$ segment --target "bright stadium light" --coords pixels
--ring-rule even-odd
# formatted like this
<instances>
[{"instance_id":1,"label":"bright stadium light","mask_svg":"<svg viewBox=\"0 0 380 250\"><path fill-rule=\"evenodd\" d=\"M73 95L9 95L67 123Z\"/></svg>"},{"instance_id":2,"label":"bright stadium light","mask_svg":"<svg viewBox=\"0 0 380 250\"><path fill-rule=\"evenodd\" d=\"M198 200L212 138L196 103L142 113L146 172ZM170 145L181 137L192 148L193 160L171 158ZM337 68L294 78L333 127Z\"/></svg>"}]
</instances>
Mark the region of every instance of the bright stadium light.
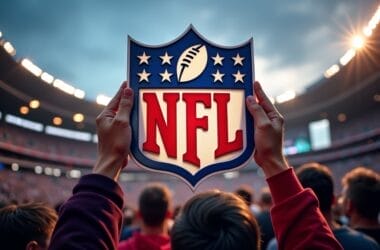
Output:
<instances>
[{"instance_id":1,"label":"bright stadium light","mask_svg":"<svg viewBox=\"0 0 380 250\"><path fill-rule=\"evenodd\" d=\"M355 55L356 53L354 49L349 49L340 59L340 64L343 66L347 65L352 59Z\"/></svg>"},{"instance_id":2,"label":"bright stadium light","mask_svg":"<svg viewBox=\"0 0 380 250\"><path fill-rule=\"evenodd\" d=\"M82 141L87 141L87 142L91 141L92 137L91 139L92 135L90 133L77 131L73 130L66 129L50 126L49 125L45 127L45 133L49 135L59 136L60 137L72 139Z\"/></svg>"},{"instance_id":3,"label":"bright stadium light","mask_svg":"<svg viewBox=\"0 0 380 250\"><path fill-rule=\"evenodd\" d=\"M367 37L371 36L373 32L371 28L367 26L363 28L363 34Z\"/></svg>"},{"instance_id":4,"label":"bright stadium light","mask_svg":"<svg viewBox=\"0 0 380 250\"><path fill-rule=\"evenodd\" d=\"M7 53L11 55L12 56L14 56L16 54L16 50L15 49L11 43L7 41L7 42L4 43L3 46Z\"/></svg>"},{"instance_id":5,"label":"bright stadium light","mask_svg":"<svg viewBox=\"0 0 380 250\"><path fill-rule=\"evenodd\" d=\"M75 88L72 86L59 79L55 79L53 83L53 86L71 95L73 95L75 91Z\"/></svg>"},{"instance_id":6,"label":"bright stadium light","mask_svg":"<svg viewBox=\"0 0 380 250\"><path fill-rule=\"evenodd\" d=\"M74 94L74 96L80 99L83 99L85 96L85 92L83 90L79 89L75 89Z\"/></svg>"},{"instance_id":7,"label":"bright stadium light","mask_svg":"<svg viewBox=\"0 0 380 250\"><path fill-rule=\"evenodd\" d=\"M43 72L40 77L41 77L41 79L45 82L49 84L52 84L54 80L54 77L46 72Z\"/></svg>"},{"instance_id":8,"label":"bright stadium light","mask_svg":"<svg viewBox=\"0 0 380 250\"><path fill-rule=\"evenodd\" d=\"M61 175L61 170L58 168L54 168L53 171L53 176L58 177L62 176Z\"/></svg>"},{"instance_id":9,"label":"bright stadium light","mask_svg":"<svg viewBox=\"0 0 380 250\"><path fill-rule=\"evenodd\" d=\"M106 106L110 102L111 98L102 94L99 94L96 98L96 103L100 105Z\"/></svg>"},{"instance_id":10,"label":"bright stadium light","mask_svg":"<svg viewBox=\"0 0 380 250\"><path fill-rule=\"evenodd\" d=\"M29 103L29 107L32 109L38 109L40 107L40 103L39 100L35 99L31 100Z\"/></svg>"},{"instance_id":11,"label":"bright stadium light","mask_svg":"<svg viewBox=\"0 0 380 250\"><path fill-rule=\"evenodd\" d=\"M363 37L359 35L355 35L352 39L352 45L354 49L360 49L364 46L365 42Z\"/></svg>"},{"instance_id":12,"label":"bright stadium light","mask_svg":"<svg viewBox=\"0 0 380 250\"><path fill-rule=\"evenodd\" d=\"M73 116L73 121L78 123L83 122L84 118L84 115L80 113L75 113Z\"/></svg>"},{"instance_id":13,"label":"bright stadium light","mask_svg":"<svg viewBox=\"0 0 380 250\"><path fill-rule=\"evenodd\" d=\"M12 163L11 166L12 171L18 171L19 169L19 164L17 163Z\"/></svg>"},{"instance_id":14,"label":"bright stadium light","mask_svg":"<svg viewBox=\"0 0 380 250\"><path fill-rule=\"evenodd\" d=\"M333 65L328 69L325 71L324 76L327 78L329 78L336 74L338 72L339 72L340 69L338 65L336 64Z\"/></svg>"},{"instance_id":15,"label":"bright stadium light","mask_svg":"<svg viewBox=\"0 0 380 250\"><path fill-rule=\"evenodd\" d=\"M50 167L46 167L44 170L45 175L51 176L53 173L53 169Z\"/></svg>"},{"instance_id":16,"label":"bright stadium light","mask_svg":"<svg viewBox=\"0 0 380 250\"><path fill-rule=\"evenodd\" d=\"M32 121L18 117L13 115L7 114L5 117L5 121L10 124L11 124L28 129L40 132L42 132L44 127L43 124Z\"/></svg>"},{"instance_id":17,"label":"bright stadium light","mask_svg":"<svg viewBox=\"0 0 380 250\"><path fill-rule=\"evenodd\" d=\"M21 65L33 74L38 77L42 74L42 70L36 65L31 61L30 60L25 58L21 61Z\"/></svg>"},{"instance_id":18,"label":"bright stadium light","mask_svg":"<svg viewBox=\"0 0 380 250\"><path fill-rule=\"evenodd\" d=\"M367 37L371 36L373 33L373 31L379 23L380 21L380 6L379 6L376 12L372 17L368 23L368 25L363 28L363 34Z\"/></svg>"},{"instance_id":19,"label":"bright stadium light","mask_svg":"<svg viewBox=\"0 0 380 250\"><path fill-rule=\"evenodd\" d=\"M68 176L71 178L80 178L81 176L81 171L76 169L72 169L71 171L70 169Z\"/></svg>"},{"instance_id":20,"label":"bright stadium light","mask_svg":"<svg viewBox=\"0 0 380 250\"><path fill-rule=\"evenodd\" d=\"M2 32L0 30L0 39L2 36Z\"/></svg>"},{"instance_id":21,"label":"bright stadium light","mask_svg":"<svg viewBox=\"0 0 380 250\"><path fill-rule=\"evenodd\" d=\"M42 174L43 170L43 168L41 166L37 165L36 167L35 165L34 172L37 174Z\"/></svg>"},{"instance_id":22,"label":"bright stadium light","mask_svg":"<svg viewBox=\"0 0 380 250\"><path fill-rule=\"evenodd\" d=\"M276 97L277 104L278 103L283 103L291 100L295 98L296 97L296 93L292 90L289 90L280 95Z\"/></svg>"},{"instance_id":23,"label":"bright stadium light","mask_svg":"<svg viewBox=\"0 0 380 250\"><path fill-rule=\"evenodd\" d=\"M98 143L98 138L97 134L94 134L92 137L92 142L97 143Z\"/></svg>"},{"instance_id":24,"label":"bright stadium light","mask_svg":"<svg viewBox=\"0 0 380 250\"><path fill-rule=\"evenodd\" d=\"M227 172L223 174L225 179L234 179L239 177L239 172L235 171L231 172Z\"/></svg>"},{"instance_id":25,"label":"bright stadium light","mask_svg":"<svg viewBox=\"0 0 380 250\"><path fill-rule=\"evenodd\" d=\"M52 121L54 125L58 126L62 125L63 121L61 117L55 116Z\"/></svg>"},{"instance_id":26,"label":"bright stadium light","mask_svg":"<svg viewBox=\"0 0 380 250\"><path fill-rule=\"evenodd\" d=\"M25 106L21 106L19 110L20 113L24 115L27 115L29 112L29 107Z\"/></svg>"}]
</instances>

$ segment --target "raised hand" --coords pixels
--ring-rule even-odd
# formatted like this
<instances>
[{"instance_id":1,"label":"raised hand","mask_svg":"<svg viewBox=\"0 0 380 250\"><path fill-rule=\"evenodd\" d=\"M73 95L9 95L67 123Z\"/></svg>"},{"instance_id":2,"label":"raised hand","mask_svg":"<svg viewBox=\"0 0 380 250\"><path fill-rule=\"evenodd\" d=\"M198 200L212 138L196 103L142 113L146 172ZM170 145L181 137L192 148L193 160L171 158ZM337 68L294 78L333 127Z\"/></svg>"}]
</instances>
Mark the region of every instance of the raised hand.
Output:
<instances>
[{"instance_id":1,"label":"raised hand","mask_svg":"<svg viewBox=\"0 0 380 250\"><path fill-rule=\"evenodd\" d=\"M249 111L253 117L255 130L254 132L255 142L255 147L254 158L256 162L263 170L267 178L272 176L289 168L282 151L283 147L284 129L284 120L282 116L271 102L262 89L258 81L253 84L254 90L254 96L248 96L246 99L246 104Z\"/></svg>"},{"instance_id":2,"label":"raised hand","mask_svg":"<svg viewBox=\"0 0 380 250\"><path fill-rule=\"evenodd\" d=\"M130 151L131 136L130 115L133 104L133 93L132 89L128 88L125 81L121 86L117 93L96 119L98 139L98 156L97 161L93 169L93 173L101 174L109 177L117 181L117 179L121 170L128 162L128 155Z\"/></svg>"}]
</instances>

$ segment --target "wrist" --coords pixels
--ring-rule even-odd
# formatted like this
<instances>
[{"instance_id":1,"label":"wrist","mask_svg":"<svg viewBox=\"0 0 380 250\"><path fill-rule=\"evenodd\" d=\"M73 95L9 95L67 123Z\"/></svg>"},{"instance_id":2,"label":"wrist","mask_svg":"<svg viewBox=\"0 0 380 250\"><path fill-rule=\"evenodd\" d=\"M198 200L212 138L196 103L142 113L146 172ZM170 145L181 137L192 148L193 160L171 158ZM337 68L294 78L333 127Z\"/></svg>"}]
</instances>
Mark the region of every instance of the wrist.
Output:
<instances>
[{"instance_id":1,"label":"wrist","mask_svg":"<svg viewBox=\"0 0 380 250\"><path fill-rule=\"evenodd\" d=\"M119 175L121 170L126 164L127 163L126 158L117 157L103 156L100 155L97 159L97 160L93 169L92 173L103 175L117 181Z\"/></svg>"},{"instance_id":2,"label":"wrist","mask_svg":"<svg viewBox=\"0 0 380 250\"><path fill-rule=\"evenodd\" d=\"M279 158L269 158L264 161L260 166L262 169L267 179L282 172L290 168L288 163L286 159L283 156Z\"/></svg>"}]
</instances>

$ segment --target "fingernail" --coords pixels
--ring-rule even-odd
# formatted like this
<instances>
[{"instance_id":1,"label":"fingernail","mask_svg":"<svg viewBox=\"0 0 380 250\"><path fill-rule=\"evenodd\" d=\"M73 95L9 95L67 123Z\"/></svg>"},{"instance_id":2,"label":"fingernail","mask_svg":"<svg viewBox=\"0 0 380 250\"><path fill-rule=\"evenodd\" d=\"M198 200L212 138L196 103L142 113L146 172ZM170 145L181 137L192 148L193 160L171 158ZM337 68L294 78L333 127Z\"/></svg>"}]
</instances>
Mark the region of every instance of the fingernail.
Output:
<instances>
[{"instance_id":1,"label":"fingernail","mask_svg":"<svg viewBox=\"0 0 380 250\"><path fill-rule=\"evenodd\" d=\"M254 86L256 90L257 89L261 89L261 85L257 80L254 85L256 86Z\"/></svg>"},{"instance_id":2,"label":"fingernail","mask_svg":"<svg viewBox=\"0 0 380 250\"><path fill-rule=\"evenodd\" d=\"M131 97L132 95L132 90L129 88L125 88L123 92L123 96L127 98Z\"/></svg>"},{"instance_id":3,"label":"fingernail","mask_svg":"<svg viewBox=\"0 0 380 250\"><path fill-rule=\"evenodd\" d=\"M254 103L254 97L251 95L247 97L247 101L251 104Z\"/></svg>"}]
</instances>

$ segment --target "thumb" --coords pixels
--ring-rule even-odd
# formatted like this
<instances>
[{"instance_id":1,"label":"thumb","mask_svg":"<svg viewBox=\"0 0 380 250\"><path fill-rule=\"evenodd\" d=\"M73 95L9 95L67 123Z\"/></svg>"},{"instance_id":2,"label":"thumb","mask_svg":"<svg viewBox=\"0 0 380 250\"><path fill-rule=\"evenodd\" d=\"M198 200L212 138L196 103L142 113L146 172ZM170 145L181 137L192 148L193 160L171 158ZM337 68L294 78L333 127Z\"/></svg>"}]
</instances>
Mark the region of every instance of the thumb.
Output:
<instances>
[{"instance_id":1,"label":"thumb","mask_svg":"<svg viewBox=\"0 0 380 250\"><path fill-rule=\"evenodd\" d=\"M115 117L115 119L120 121L129 123L130 115L133 104L133 90L130 88L125 88L123 91L121 99L119 103L119 106L118 111Z\"/></svg>"}]
</instances>

